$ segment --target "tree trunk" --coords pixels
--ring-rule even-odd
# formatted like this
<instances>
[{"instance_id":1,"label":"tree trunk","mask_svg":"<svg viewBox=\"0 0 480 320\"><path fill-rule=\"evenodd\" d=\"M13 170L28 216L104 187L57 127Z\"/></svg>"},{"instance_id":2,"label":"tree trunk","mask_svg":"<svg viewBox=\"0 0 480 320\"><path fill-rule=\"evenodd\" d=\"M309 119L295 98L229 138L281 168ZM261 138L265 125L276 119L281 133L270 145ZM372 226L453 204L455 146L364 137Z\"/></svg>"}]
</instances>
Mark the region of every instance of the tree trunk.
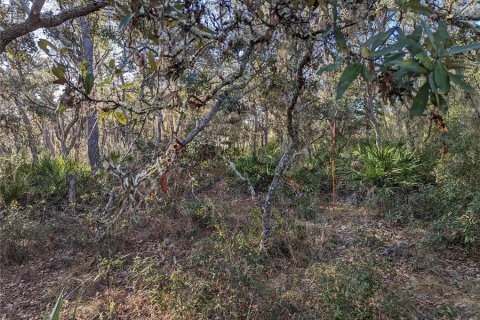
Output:
<instances>
[{"instance_id":1,"label":"tree trunk","mask_svg":"<svg viewBox=\"0 0 480 320\"><path fill-rule=\"evenodd\" d=\"M273 178L269 186L267 194L262 206L262 213L263 211L262 220L262 239L260 245L260 251L264 251L267 246L268 241L270 237L273 223L271 214L273 202L276 192L281 180L281 178L286 169L288 164L292 158L294 153L295 148L293 143L291 143L283 154L275 170Z\"/></svg>"},{"instance_id":2,"label":"tree trunk","mask_svg":"<svg viewBox=\"0 0 480 320\"><path fill-rule=\"evenodd\" d=\"M98 126L97 113L95 108L91 107L88 113L87 127L88 147L88 155L92 173L102 168L102 164L99 147L99 130ZM89 64L87 71L90 74L94 75L93 41L90 24L86 16L79 19L83 35L83 42L84 58Z\"/></svg>"},{"instance_id":3,"label":"tree trunk","mask_svg":"<svg viewBox=\"0 0 480 320\"><path fill-rule=\"evenodd\" d=\"M333 205L335 205L337 201L337 189L336 168L336 140L337 142L336 135L336 119L334 119L332 123L332 156L331 160L332 178L332 201Z\"/></svg>"},{"instance_id":4,"label":"tree trunk","mask_svg":"<svg viewBox=\"0 0 480 320\"><path fill-rule=\"evenodd\" d=\"M27 134L27 138L32 157L32 162L37 164L38 160L38 154L37 143L35 139L35 137L33 133L33 129L29 118L28 117L26 110L19 104L18 103L19 110L23 123L24 123Z\"/></svg>"},{"instance_id":5,"label":"tree trunk","mask_svg":"<svg viewBox=\"0 0 480 320\"><path fill-rule=\"evenodd\" d=\"M282 176L295 152L299 147L300 143L299 134L299 126L297 122L297 114L296 107L304 86L305 84L305 80L303 74L304 69L310 61L313 47L310 43L305 54L300 62L296 71L296 85L287 109L287 130L290 141L287 148L276 167L274 176L269 186L267 194L262 206L263 215L262 216L262 237L259 250L264 251L267 247L270 236L273 223L271 211L274 198Z\"/></svg>"},{"instance_id":6,"label":"tree trunk","mask_svg":"<svg viewBox=\"0 0 480 320\"><path fill-rule=\"evenodd\" d=\"M371 82L367 82L367 99L366 104L368 117L373 127L375 135L375 142L378 149L382 146L382 139L380 125L377 119L376 113L375 110L374 101L375 97L373 85L375 85Z\"/></svg>"}]
</instances>

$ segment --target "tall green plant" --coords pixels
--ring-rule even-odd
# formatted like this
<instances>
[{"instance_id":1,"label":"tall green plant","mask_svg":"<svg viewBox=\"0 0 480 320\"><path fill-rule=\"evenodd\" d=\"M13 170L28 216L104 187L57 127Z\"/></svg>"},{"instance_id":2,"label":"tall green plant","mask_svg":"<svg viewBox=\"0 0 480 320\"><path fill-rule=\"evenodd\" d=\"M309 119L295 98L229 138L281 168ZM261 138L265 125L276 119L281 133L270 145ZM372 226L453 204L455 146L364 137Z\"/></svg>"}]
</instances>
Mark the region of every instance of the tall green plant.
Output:
<instances>
[{"instance_id":1,"label":"tall green plant","mask_svg":"<svg viewBox=\"0 0 480 320\"><path fill-rule=\"evenodd\" d=\"M339 173L344 176L353 186L361 191L379 192L388 195L396 192L408 190L418 185L421 179L421 175L419 171L421 164L417 155L411 150L395 146L388 145L378 148L374 144L358 145L352 153L351 161L344 164Z\"/></svg>"}]
</instances>

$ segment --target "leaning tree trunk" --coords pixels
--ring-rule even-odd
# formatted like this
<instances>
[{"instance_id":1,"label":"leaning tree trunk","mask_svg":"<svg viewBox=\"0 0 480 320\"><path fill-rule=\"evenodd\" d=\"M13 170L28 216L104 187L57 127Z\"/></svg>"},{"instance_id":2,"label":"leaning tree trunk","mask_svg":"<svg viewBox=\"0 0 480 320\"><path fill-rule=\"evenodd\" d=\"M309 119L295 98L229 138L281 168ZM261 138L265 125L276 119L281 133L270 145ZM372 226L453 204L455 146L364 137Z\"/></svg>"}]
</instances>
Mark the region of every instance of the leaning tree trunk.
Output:
<instances>
[{"instance_id":1,"label":"leaning tree trunk","mask_svg":"<svg viewBox=\"0 0 480 320\"><path fill-rule=\"evenodd\" d=\"M99 132L96 108L92 107L88 112L87 126L88 146L88 155L91 168L93 172L94 172L102 168L102 164L99 147ZM90 24L86 16L79 19L83 35L83 42L84 58L89 64L87 69L87 73L94 75L93 41Z\"/></svg>"}]
</instances>

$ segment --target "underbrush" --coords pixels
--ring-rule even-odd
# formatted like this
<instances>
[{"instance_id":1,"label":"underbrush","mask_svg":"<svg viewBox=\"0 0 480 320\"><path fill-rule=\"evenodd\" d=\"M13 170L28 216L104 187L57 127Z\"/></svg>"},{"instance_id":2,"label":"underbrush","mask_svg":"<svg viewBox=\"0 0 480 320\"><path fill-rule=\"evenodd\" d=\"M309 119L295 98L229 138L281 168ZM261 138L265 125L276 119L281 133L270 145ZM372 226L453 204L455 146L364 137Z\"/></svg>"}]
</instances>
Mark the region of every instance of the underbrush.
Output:
<instances>
[{"instance_id":1,"label":"underbrush","mask_svg":"<svg viewBox=\"0 0 480 320\"><path fill-rule=\"evenodd\" d=\"M189 216L193 223L180 234L170 231L163 240L159 240L154 252L136 252L136 257L130 258L121 254L102 263L102 274L113 274L127 280L132 286L132 296L145 297L144 310L149 310L145 317L155 318L161 316L168 319L380 319L398 319L407 317L412 310L406 300L382 283L382 276L366 258L360 256L352 262L333 258L319 262L312 253L317 245L310 237L301 217L276 211L276 227L268 253L260 253L258 249L260 238L261 222L260 211L253 205L238 205L224 200L204 197L204 198L184 200L178 204L176 213L167 213L161 218L162 224L170 225L173 230L177 221ZM79 308L79 314L88 317L111 313L113 318L122 315L122 310L108 311L108 305L104 304L96 311ZM125 283L112 279L111 283Z\"/></svg>"},{"instance_id":2,"label":"underbrush","mask_svg":"<svg viewBox=\"0 0 480 320\"><path fill-rule=\"evenodd\" d=\"M480 238L480 169L478 161L480 154L477 144L470 142L478 140L478 132L464 123L470 121L476 121L462 115L458 115L450 120L450 131L448 137L449 152L443 155L430 149L441 144L441 137L435 136L431 142L423 147L422 155L401 146L388 144L378 150L373 143L357 147L350 155L342 155L339 175L347 187L347 192L357 195L363 205L382 214L395 223L405 224L417 219L428 224L426 238L428 242L439 244L461 244L474 245Z\"/></svg>"},{"instance_id":3,"label":"underbrush","mask_svg":"<svg viewBox=\"0 0 480 320\"><path fill-rule=\"evenodd\" d=\"M88 178L89 169L80 163L70 159L65 159L61 157L53 157L46 155L41 157L37 163L32 163L22 159L19 161L10 161L5 164L0 173L0 195L4 203L8 206L14 204L26 205L32 203L47 203L51 205L59 205L64 204L68 194L67 175L74 175L77 180L77 185L81 191L87 189L86 182Z\"/></svg>"},{"instance_id":4,"label":"underbrush","mask_svg":"<svg viewBox=\"0 0 480 320\"><path fill-rule=\"evenodd\" d=\"M246 175L252 184L256 191L263 192L267 190L269 184L273 177L276 165L280 159L281 153L279 146L274 143L270 143L264 148L255 153L250 153L244 156L240 157L235 161L238 171L242 174Z\"/></svg>"}]
</instances>

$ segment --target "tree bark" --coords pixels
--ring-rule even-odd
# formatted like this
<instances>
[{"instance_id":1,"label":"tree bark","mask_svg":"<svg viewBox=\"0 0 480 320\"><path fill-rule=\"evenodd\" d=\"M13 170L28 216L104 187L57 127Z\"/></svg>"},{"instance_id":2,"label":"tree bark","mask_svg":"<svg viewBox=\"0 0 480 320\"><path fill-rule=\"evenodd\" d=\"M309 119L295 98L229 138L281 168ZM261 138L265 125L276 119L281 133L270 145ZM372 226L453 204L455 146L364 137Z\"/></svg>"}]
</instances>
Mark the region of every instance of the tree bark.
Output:
<instances>
[{"instance_id":1,"label":"tree bark","mask_svg":"<svg viewBox=\"0 0 480 320\"><path fill-rule=\"evenodd\" d=\"M34 135L32 126L29 118L28 117L26 110L19 103L18 105L19 111L27 133L27 138L32 157L32 162L37 164L38 160L38 155L37 142Z\"/></svg>"},{"instance_id":2,"label":"tree bark","mask_svg":"<svg viewBox=\"0 0 480 320\"><path fill-rule=\"evenodd\" d=\"M0 55L5 51L7 45L14 40L38 29L43 28L49 28L57 26L71 19L84 16L108 6L108 1L93 1L88 4L65 10L55 15L43 15L40 13L46 0L34 0L32 4L31 10L26 20L20 23L12 25L0 32Z\"/></svg>"},{"instance_id":3,"label":"tree bark","mask_svg":"<svg viewBox=\"0 0 480 320\"><path fill-rule=\"evenodd\" d=\"M367 82L366 105L368 117L373 127L375 135L375 139L376 147L379 148L382 146L382 138L380 126L379 122L378 122L375 110L374 101L375 97L373 85L374 86L375 85L371 82Z\"/></svg>"},{"instance_id":4,"label":"tree bark","mask_svg":"<svg viewBox=\"0 0 480 320\"><path fill-rule=\"evenodd\" d=\"M87 142L88 150L88 155L91 168L93 172L102 169L102 164L99 147L99 132L96 107L91 107L88 113L87 126L88 144ZM89 64L87 69L87 73L94 75L93 40L90 24L87 17L83 17L79 20L83 35L83 42L84 58Z\"/></svg>"},{"instance_id":5,"label":"tree bark","mask_svg":"<svg viewBox=\"0 0 480 320\"><path fill-rule=\"evenodd\" d=\"M305 55L300 62L296 74L296 84L291 101L290 102L287 109L287 130L290 141L286 150L280 160L275 169L274 176L269 186L267 194L262 206L262 237L260 245L260 251L264 251L267 247L271 232L273 223L272 218L272 207L274 198L284 172L286 169L295 152L299 147L300 142L299 137L299 130L296 118L296 112L295 108L304 86L305 82L303 72L306 66L310 61L313 48L313 44L310 44Z\"/></svg>"}]
</instances>

